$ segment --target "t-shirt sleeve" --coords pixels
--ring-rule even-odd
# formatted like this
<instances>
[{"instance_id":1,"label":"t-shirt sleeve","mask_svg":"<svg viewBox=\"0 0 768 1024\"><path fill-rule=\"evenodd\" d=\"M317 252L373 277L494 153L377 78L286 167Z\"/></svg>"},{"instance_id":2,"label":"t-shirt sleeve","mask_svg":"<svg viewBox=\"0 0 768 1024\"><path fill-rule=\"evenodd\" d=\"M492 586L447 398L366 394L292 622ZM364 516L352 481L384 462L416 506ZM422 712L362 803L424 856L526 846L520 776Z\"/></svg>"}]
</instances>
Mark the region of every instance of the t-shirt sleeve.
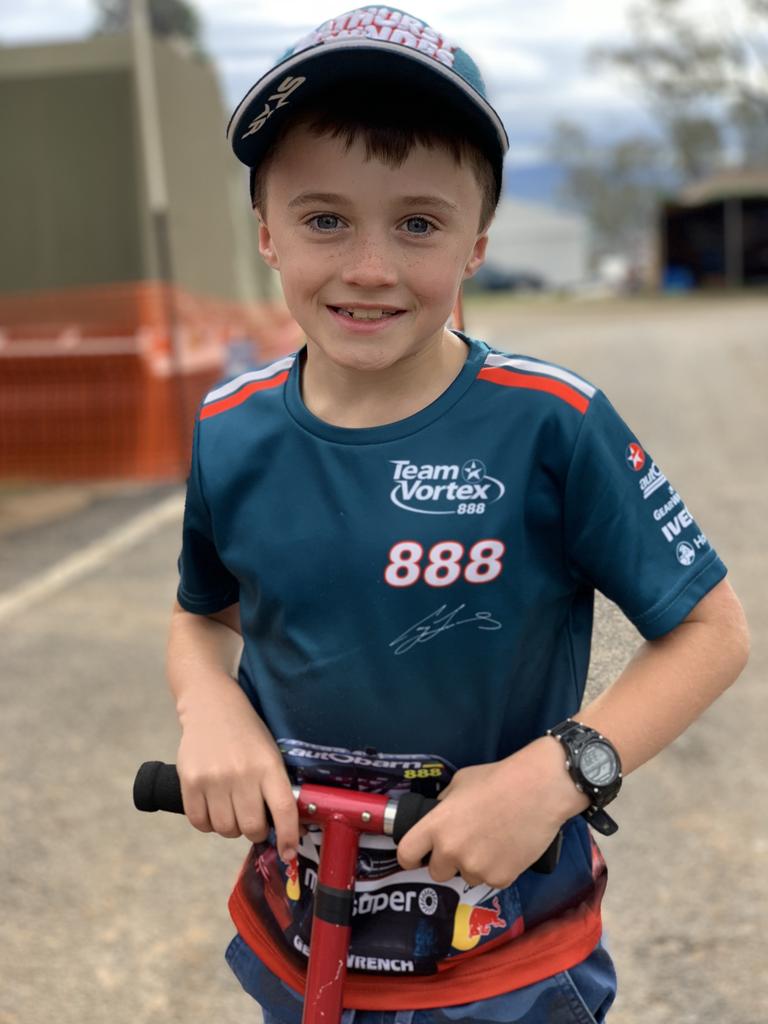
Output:
<instances>
[{"instance_id":1,"label":"t-shirt sleeve","mask_svg":"<svg viewBox=\"0 0 768 1024\"><path fill-rule=\"evenodd\" d=\"M177 594L178 603L186 610L198 614L211 614L239 601L239 583L222 562L216 547L211 513L204 494L200 466L199 421L195 426L190 474L188 478L182 534L182 547L178 562L180 578Z\"/></svg>"},{"instance_id":2,"label":"t-shirt sleeve","mask_svg":"<svg viewBox=\"0 0 768 1024\"><path fill-rule=\"evenodd\" d=\"M601 392L594 394L577 437L567 477L565 493L565 541L571 572L581 584L592 585L617 604L646 639L654 639L672 630L726 574L726 569L673 486Z\"/></svg>"}]
</instances>

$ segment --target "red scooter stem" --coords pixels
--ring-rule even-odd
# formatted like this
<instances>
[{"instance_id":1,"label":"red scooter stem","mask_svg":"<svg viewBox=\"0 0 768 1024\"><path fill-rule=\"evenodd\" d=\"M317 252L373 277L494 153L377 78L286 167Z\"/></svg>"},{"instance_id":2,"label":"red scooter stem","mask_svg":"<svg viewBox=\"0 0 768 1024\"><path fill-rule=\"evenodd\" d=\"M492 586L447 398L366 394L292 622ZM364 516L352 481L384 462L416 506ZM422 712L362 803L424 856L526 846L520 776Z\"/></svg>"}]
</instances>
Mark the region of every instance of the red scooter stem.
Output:
<instances>
[{"instance_id":1,"label":"red scooter stem","mask_svg":"<svg viewBox=\"0 0 768 1024\"><path fill-rule=\"evenodd\" d=\"M337 1024L341 1020L343 996L350 939L359 833L343 821L330 819L325 823L320 860L310 942L311 952L307 970L302 1024Z\"/></svg>"},{"instance_id":2,"label":"red scooter stem","mask_svg":"<svg viewBox=\"0 0 768 1024\"><path fill-rule=\"evenodd\" d=\"M380 834L391 832L393 803L385 796L348 790L331 790L326 787L304 784L298 794L299 817L305 824L316 823L324 828L319 865L310 943L311 951L307 973L302 1024L337 1024L341 1018L344 983L346 975L354 901L354 888L359 837L362 832Z\"/></svg>"}]
</instances>

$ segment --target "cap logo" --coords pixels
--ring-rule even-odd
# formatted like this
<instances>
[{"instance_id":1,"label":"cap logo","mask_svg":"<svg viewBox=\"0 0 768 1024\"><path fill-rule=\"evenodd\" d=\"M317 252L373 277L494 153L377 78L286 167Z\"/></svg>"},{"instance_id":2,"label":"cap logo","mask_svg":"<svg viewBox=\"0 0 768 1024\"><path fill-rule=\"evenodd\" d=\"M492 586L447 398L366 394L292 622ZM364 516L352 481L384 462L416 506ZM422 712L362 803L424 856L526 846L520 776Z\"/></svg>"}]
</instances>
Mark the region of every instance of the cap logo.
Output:
<instances>
[{"instance_id":1,"label":"cap logo","mask_svg":"<svg viewBox=\"0 0 768 1024\"><path fill-rule=\"evenodd\" d=\"M371 7L355 10L325 23L298 43L293 50L294 54L316 45L352 38L365 38L400 44L430 56L447 67L452 68L457 47L426 24L407 14L387 8Z\"/></svg>"},{"instance_id":2,"label":"cap logo","mask_svg":"<svg viewBox=\"0 0 768 1024\"><path fill-rule=\"evenodd\" d=\"M248 126L248 130L240 137L243 139L258 132L277 109L287 104L291 95L306 81L306 77L292 77L288 76L277 87L277 91L270 95L265 103L264 110Z\"/></svg>"}]
</instances>

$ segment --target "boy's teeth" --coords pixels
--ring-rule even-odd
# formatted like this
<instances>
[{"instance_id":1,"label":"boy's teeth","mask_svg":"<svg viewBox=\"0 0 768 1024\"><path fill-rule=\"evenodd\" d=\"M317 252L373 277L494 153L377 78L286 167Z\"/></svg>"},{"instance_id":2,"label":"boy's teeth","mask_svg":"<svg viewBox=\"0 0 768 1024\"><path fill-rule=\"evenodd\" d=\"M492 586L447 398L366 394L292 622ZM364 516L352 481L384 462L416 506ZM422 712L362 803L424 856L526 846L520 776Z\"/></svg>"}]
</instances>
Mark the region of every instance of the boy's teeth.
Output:
<instances>
[{"instance_id":1,"label":"boy's teeth","mask_svg":"<svg viewBox=\"0 0 768 1024\"><path fill-rule=\"evenodd\" d=\"M375 320L394 315L392 312L380 310L350 310L342 308L339 310L352 318L362 320Z\"/></svg>"}]
</instances>

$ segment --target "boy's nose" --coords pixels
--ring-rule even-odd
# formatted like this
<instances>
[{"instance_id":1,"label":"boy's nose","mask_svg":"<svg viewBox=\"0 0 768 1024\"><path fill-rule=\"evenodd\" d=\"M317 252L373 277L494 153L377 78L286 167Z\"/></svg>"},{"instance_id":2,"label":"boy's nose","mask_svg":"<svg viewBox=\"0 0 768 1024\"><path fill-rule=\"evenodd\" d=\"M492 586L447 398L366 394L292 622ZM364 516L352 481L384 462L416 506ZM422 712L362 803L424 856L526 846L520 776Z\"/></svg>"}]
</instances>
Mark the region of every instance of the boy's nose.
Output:
<instances>
[{"instance_id":1,"label":"boy's nose","mask_svg":"<svg viewBox=\"0 0 768 1024\"><path fill-rule=\"evenodd\" d=\"M393 261L389 256L385 247L368 241L359 244L351 254L342 272L342 278L345 284L361 287L392 287L398 282L397 272Z\"/></svg>"}]
</instances>

